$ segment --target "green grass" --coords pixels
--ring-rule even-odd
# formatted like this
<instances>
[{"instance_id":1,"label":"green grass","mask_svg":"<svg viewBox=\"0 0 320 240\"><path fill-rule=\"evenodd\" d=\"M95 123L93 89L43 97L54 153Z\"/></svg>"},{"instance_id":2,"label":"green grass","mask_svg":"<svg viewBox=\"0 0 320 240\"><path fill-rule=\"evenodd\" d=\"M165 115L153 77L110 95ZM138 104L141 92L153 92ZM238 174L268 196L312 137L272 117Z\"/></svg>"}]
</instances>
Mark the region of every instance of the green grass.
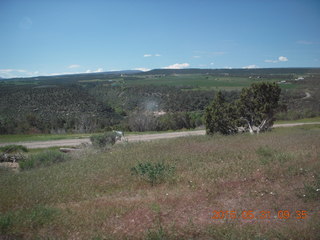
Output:
<instances>
[{"instance_id":1,"label":"green grass","mask_svg":"<svg viewBox=\"0 0 320 240\"><path fill-rule=\"evenodd\" d=\"M0 147L0 152L7 153L11 153L24 152L28 152L28 149L26 147L19 145L8 145Z\"/></svg>"},{"instance_id":2,"label":"green grass","mask_svg":"<svg viewBox=\"0 0 320 240\"><path fill-rule=\"evenodd\" d=\"M100 134L98 133L91 133L89 134L40 134L36 135L32 134L17 135L13 134L7 135L0 135L0 143L14 143L18 142L37 141L47 141L56 140L69 139L88 138L95 134ZM136 132L124 132L125 136L130 135L136 135L151 134L166 133L170 132L191 131L195 131L199 129L190 129L192 130L184 129L183 129L175 131L171 130L165 131L156 131Z\"/></svg>"},{"instance_id":3,"label":"green grass","mask_svg":"<svg viewBox=\"0 0 320 240\"><path fill-rule=\"evenodd\" d=\"M215 76L200 74L179 74L175 75L171 75L159 78L150 76L145 78L140 77L135 80L125 80L126 84L130 86L141 85L155 85L159 86L162 85L184 87L190 87L196 90L206 90L210 89L229 90L239 90L245 87L250 86L253 82L266 81L281 81L278 79L257 79L246 77L224 76ZM286 89L291 88L295 88L298 86L294 84L284 84L280 87Z\"/></svg>"},{"instance_id":4,"label":"green grass","mask_svg":"<svg viewBox=\"0 0 320 240\"><path fill-rule=\"evenodd\" d=\"M275 124L279 124L292 123L302 123L307 122L305 123L314 122L320 122L320 117L315 117L311 118L307 118L295 120L279 120L275 122Z\"/></svg>"},{"instance_id":5,"label":"green grass","mask_svg":"<svg viewBox=\"0 0 320 240\"><path fill-rule=\"evenodd\" d=\"M283 129L254 136L247 134L232 136L197 136L148 142L116 144L111 150L103 152L89 148L70 154L71 160L18 173L4 172L0 174L0 235L17 236L28 239L194 239L319 239L319 209L318 199L312 196L305 200L301 193L314 193L314 189L320 185L314 176L320 173L320 140L319 127L310 127L306 129L296 128ZM153 164L161 162L166 165L175 166L175 181L164 182L153 186L131 174L131 169L143 161ZM255 219L251 220L217 220L211 219L213 210L231 211L235 210L238 214L245 210L252 210L257 214L261 211L271 211L272 220ZM292 218L285 220L274 218L279 210L287 210L293 213L297 210L304 210L308 212L308 218L303 220Z\"/></svg>"},{"instance_id":6,"label":"green grass","mask_svg":"<svg viewBox=\"0 0 320 240\"><path fill-rule=\"evenodd\" d=\"M34 134L29 134L17 135L12 134L8 135L0 135L0 143L18 142L31 141L44 141L55 140L68 139L87 138L91 136L93 134Z\"/></svg>"}]
</instances>

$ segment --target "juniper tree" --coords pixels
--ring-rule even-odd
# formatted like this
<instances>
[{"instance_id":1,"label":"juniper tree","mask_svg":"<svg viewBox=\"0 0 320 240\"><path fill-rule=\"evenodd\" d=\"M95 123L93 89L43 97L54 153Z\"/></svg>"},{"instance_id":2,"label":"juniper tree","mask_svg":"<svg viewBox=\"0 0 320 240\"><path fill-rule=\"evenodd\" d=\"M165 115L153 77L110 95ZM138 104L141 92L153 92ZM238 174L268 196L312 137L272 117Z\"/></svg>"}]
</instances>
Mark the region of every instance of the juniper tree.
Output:
<instances>
[{"instance_id":1,"label":"juniper tree","mask_svg":"<svg viewBox=\"0 0 320 240\"><path fill-rule=\"evenodd\" d=\"M212 103L206 108L205 113L206 133L212 135L210 134L218 133L226 135L235 133L238 131L237 126L238 119L237 112L235 108L234 104L227 102L220 91L215 97Z\"/></svg>"},{"instance_id":2,"label":"juniper tree","mask_svg":"<svg viewBox=\"0 0 320 240\"><path fill-rule=\"evenodd\" d=\"M275 119L274 118L275 113L279 107L279 102L281 90L279 86L275 83L267 83L264 82L260 83L256 83L252 84L249 88L243 88L241 92L240 98L237 102L240 118L242 122L242 126L249 130L250 134L258 133L262 131L265 131L271 128Z\"/></svg>"}]
</instances>

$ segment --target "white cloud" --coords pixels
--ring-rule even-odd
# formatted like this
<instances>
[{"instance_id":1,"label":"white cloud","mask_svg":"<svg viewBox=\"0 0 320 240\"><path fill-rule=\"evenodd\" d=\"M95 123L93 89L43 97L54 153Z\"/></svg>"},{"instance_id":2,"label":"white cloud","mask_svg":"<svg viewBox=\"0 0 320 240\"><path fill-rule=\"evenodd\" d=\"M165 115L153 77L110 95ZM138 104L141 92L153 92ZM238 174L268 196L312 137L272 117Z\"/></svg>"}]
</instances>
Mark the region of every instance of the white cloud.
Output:
<instances>
[{"instance_id":1,"label":"white cloud","mask_svg":"<svg viewBox=\"0 0 320 240\"><path fill-rule=\"evenodd\" d=\"M28 72L26 70L16 69L0 69L0 73L7 73L16 72L23 73Z\"/></svg>"},{"instance_id":2,"label":"white cloud","mask_svg":"<svg viewBox=\"0 0 320 240\"><path fill-rule=\"evenodd\" d=\"M251 65L250 65L242 67L244 69L251 69L258 68L258 66L253 64Z\"/></svg>"},{"instance_id":3,"label":"white cloud","mask_svg":"<svg viewBox=\"0 0 320 240\"><path fill-rule=\"evenodd\" d=\"M288 58L283 56L281 56L277 59L281 62L285 62L288 61Z\"/></svg>"},{"instance_id":4,"label":"white cloud","mask_svg":"<svg viewBox=\"0 0 320 240\"><path fill-rule=\"evenodd\" d=\"M201 56L193 56L193 58L201 58Z\"/></svg>"},{"instance_id":5,"label":"white cloud","mask_svg":"<svg viewBox=\"0 0 320 240\"><path fill-rule=\"evenodd\" d=\"M288 58L283 56L280 56L280 58L279 56L277 60L266 60L263 62L269 63L273 63L284 62L288 61Z\"/></svg>"},{"instance_id":6,"label":"white cloud","mask_svg":"<svg viewBox=\"0 0 320 240\"><path fill-rule=\"evenodd\" d=\"M38 74L38 72L31 72L26 70L20 69L0 69L0 77L5 78L13 78L26 77L30 77L34 76Z\"/></svg>"},{"instance_id":7,"label":"white cloud","mask_svg":"<svg viewBox=\"0 0 320 240\"><path fill-rule=\"evenodd\" d=\"M135 68L132 70L137 70L145 72L148 71L152 70L151 69L145 68Z\"/></svg>"},{"instance_id":8,"label":"white cloud","mask_svg":"<svg viewBox=\"0 0 320 240\"><path fill-rule=\"evenodd\" d=\"M73 65L69 65L68 68L71 69L78 68L81 66L77 64L71 64Z\"/></svg>"},{"instance_id":9,"label":"white cloud","mask_svg":"<svg viewBox=\"0 0 320 240\"><path fill-rule=\"evenodd\" d=\"M210 65L214 65L214 62L211 62Z\"/></svg>"},{"instance_id":10,"label":"white cloud","mask_svg":"<svg viewBox=\"0 0 320 240\"><path fill-rule=\"evenodd\" d=\"M163 69L180 69L187 68L191 65L188 63L175 63L177 64L170 65L166 67L163 67Z\"/></svg>"},{"instance_id":11,"label":"white cloud","mask_svg":"<svg viewBox=\"0 0 320 240\"><path fill-rule=\"evenodd\" d=\"M98 73L103 72L103 68L99 68L96 70L86 70L85 74L86 73ZM73 74L77 74L75 73L70 73Z\"/></svg>"},{"instance_id":12,"label":"white cloud","mask_svg":"<svg viewBox=\"0 0 320 240\"><path fill-rule=\"evenodd\" d=\"M158 54L144 54L143 57L159 57L162 55Z\"/></svg>"},{"instance_id":13,"label":"white cloud","mask_svg":"<svg viewBox=\"0 0 320 240\"><path fill-rule=\"evenodd\" d=\"M100 73L98 72L103 72L103 68L99 68L95 71L93 72Z\"/></svg>"}]
</instances>

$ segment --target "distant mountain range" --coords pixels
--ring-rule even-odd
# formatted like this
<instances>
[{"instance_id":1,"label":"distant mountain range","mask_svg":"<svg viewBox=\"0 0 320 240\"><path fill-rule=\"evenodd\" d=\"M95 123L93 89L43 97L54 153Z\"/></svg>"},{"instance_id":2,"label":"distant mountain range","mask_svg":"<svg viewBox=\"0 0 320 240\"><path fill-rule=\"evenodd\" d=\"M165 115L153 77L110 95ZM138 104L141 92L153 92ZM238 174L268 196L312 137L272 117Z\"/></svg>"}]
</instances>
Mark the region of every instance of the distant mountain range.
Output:
<instances>
[{"instance_id":1,"label":"distant mountain range","mask_svg":"<svg viewBox=\"0 0 320 240\"><path fill-rule=\"evenodd\" d=\"M201 74L224 75L231 75L235 76L248 75L282 75L295 74L299 75L310 74L320 74L320 68L267 68L245 69L207 69L191 68L186 69L155 69L148 71L144 72L139 70L130 70L114 71L91 73L69 74L50 76L42 76L26 78L12 78L8 79L0 77L0 80L22 80L46 80L48 79L57 80L61 78L65 79L76 80L81 80L89 78L101 78L114 75L117 76L122 75L161 75L184 74Z\"/></svg>"}]
</instances>

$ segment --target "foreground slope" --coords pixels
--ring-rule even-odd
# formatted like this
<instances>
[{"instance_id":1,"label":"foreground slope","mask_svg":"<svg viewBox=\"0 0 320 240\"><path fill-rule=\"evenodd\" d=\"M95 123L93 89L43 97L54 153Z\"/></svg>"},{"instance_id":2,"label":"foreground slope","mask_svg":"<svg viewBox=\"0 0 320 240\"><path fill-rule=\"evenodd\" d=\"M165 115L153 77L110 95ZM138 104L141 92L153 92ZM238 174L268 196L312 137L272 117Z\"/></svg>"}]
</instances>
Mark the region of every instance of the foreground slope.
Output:
<instances>
[{"instance_id":1,"label":"foreground slope","mask_svg":"<svg viewBox=\"0 0 320 240\"><path fill-rule=\"evenodd\" d=\"M0 210L1 214L0 227L2 236L30 239L49 237L53 239L196 239L320 239L319 197L320 181L320 128L316 126L302 126L293 128L276 129L272 132L253 136L248 135L226 136L197 136L175 139L117 145L109 151L104 152L88 149L78 155L74 155L72 160L45 168L41 168L14 174L7 172L0 172ZM176 174L163 183L153 186L131 174L130 169L140 162L163 162L175 167ZM237 219L228 219L221 215L221 219L211 219L216 216L216 211L235 211ZM250 214L254 214L254 218L250 219Z\"/></svg>"}]
</instances>

